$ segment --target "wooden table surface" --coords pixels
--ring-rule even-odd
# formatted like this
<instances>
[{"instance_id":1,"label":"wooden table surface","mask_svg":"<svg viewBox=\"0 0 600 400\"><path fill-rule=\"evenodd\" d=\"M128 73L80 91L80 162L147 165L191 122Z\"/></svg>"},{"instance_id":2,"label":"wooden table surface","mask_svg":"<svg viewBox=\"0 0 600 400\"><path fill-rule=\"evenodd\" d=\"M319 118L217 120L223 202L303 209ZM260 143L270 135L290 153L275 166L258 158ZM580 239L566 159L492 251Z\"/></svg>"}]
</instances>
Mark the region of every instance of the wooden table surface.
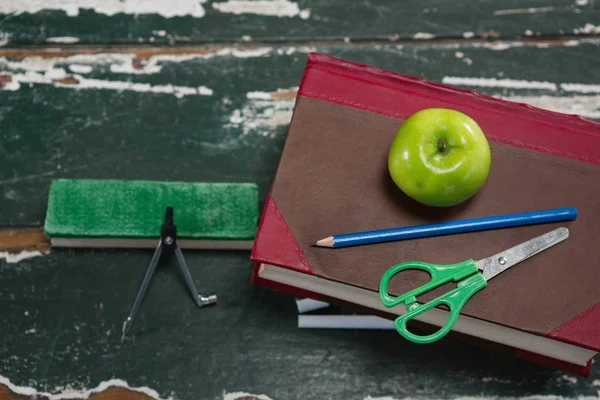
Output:
<instances>
[{"instance_id":1,"label":"wooden table surface","mask_svg":"<svg viewBox=\"0 0 600 400\"><path fill-rule=\"evenodd\" d=\"M42 226L50 180L61 177L244 182L257 182L263 202L277 166L307 53L315 51L385 69L544 108L600 120L600 12L595 0L464 1L320 0L209 1L205 0L72 0L66 1L0 0L0 180L0 245L14 253L0 253L0 398L128 398L221 399L397 399L462 398L597 399L600 395L600 370L596 367L589 378L581 378L452 339L424 347L402 340L392 331L298 330L295 298L248 284L252 265L247 251L188 251L185 256L198 286L219 293L218 306L199 310L191 302L174 264L158 269L130 336L121 344L120 332L153 251L138 250L60 250L37 254L29 241L36 241L35 228L28 234L21 228ZM21 233L21 242L7 241L7 229Z\"/></svg>"}]
</instances>

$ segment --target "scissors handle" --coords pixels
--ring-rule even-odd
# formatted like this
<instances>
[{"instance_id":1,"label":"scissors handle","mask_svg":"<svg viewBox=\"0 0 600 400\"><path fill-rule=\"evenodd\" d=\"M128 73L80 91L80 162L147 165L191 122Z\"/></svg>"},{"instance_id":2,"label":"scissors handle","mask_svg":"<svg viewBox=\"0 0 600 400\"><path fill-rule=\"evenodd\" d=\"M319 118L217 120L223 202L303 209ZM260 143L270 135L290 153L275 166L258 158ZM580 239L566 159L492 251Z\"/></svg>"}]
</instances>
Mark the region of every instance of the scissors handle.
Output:
<instances>
[{"instance_id":1,"label":"scissors handle","mask_svg":"<svg viewBox=\"0 0 600 400\"><path fill-rule=\"evenodd\" d=\"M416 261L409 261L397 264L387 270L380 282L379 294L383 305L390 308L402 303L407 307L407 312L396 319L395 324L396 330L405 338L416 343L431 343L446 335L452 328L463 306L469 298L481 289L487 286L485 278L480 274L474 260L468 260L460 263L440 265ZM445 305L449 307L450 313L448 320L440 330L428 336L421 336L413 334L406 329L406 322L415 317L439 305ZM424 270L432 277L429 282L397 297L390 296L387 290L389 282L393 276L402 271L412 269ZM416 297L451 281L459 282L456 288L423 305L417 303Z\"/></svg>"},{"instance_id":2,"label":"scissors handle","mask_svg":"<svg viewBox=\"0 0 600 400\"><path fill-rule=\"evenodd\" d=\"M386 271L381 280L379 290L380 298L384 306L391 308L403 302L407 307L416 302L416 297L425 293L448 282L452 281L456 282L465 278L479 272L473 260L468 260L463 262L455 264L434 264L417 261L407 261L395 265ZM431 278L429 282L402 295L397 297L393 297L389 295L387 289L389 282L393 276L400 272L413 269L423 270L429 274Z\"/></svg>"},{"instance_id":3,"label":"scissors handle","mask_svg":"<svg viewBox=\"0 0 600 400\"><path fill-rule=\"evenodd\" d=\"M445 336L453 327L457 319L464 304L477 292L487 286L487 282L482 274L476 274L458 283L456 288L440 296L433 300L422 305L415 303L408 307L406 313L398 317L394 323L396 330L406 339L419 344L426 344L434 342ZM449 307L450 314L445 324L439 330L432 334L424 336L417 335L407 330L406 323L413 318L439 305L445 305Z\"/></svg>"}]
</instances>

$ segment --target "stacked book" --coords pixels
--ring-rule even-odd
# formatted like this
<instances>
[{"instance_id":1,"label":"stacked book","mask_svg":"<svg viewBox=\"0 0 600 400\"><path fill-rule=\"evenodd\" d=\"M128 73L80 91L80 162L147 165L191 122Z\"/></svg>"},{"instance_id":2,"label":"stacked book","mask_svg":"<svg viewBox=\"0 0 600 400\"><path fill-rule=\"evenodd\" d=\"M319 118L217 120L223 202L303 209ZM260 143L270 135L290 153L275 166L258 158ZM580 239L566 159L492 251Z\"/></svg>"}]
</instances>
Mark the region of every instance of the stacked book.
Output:
<instances>
[{"instance_id":1,"label":"stacked book","mask_svg":"<svg viewBox=\"0 0 600 400\"><path fill-rule=\"evenodd\" d=\"M422 260L443 265L470 259L479 260L564 225L570 230L569 239L547 252L543 252L494 279L467 302L450 334L441 341L458 337L507 349L517 356L552 367L587 376L600 345L600 261L596 255L600 242L600 124L579 117L556 113L427 82L423 80L313 53L308 57L280 162L259 224L251 258L256 263L251 282L293 295L333 304L392 321L407 309L382 305L378 291L381 278L388 268L404 260ZM493 159L487 184L472 198L458 206L437 208L422 205L404 195L391 180L387 166L388 149L402 122L415 113L426 108L449 108L473 117L488 138ZM325 249L312 246L313 241L338 233L357 232L565 207L575 207L579 214L574 221L457 234L336 249ZM414 328L426 333L437 331L448 319L448 310L441 307L416 317ZM389 285L390 294L399 295L427 282L427 277L410 271ZM442 287L418 298L419 302L427 302L448 290Z\"/></svg>"}]
</instances>

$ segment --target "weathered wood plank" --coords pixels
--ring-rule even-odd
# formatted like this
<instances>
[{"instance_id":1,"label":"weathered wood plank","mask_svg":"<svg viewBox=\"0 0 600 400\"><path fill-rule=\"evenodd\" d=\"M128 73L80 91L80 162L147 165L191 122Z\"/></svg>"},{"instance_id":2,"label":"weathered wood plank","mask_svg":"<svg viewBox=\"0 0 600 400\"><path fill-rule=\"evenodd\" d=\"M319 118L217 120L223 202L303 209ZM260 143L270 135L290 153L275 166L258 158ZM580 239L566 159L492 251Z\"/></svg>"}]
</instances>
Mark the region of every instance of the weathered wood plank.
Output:
<instances>
[{"instance_id":1,"label":"weathered wood plank","mask_svg":"<svg viewBox=\"0 0 600 400\"><path fill-rule=\"evenodd\" d=\"M496 37L513 39L542 35L575 35L598 34L600 17L597 2L590 0L552 0L456 1L424 0L419 2L390 0L354 1L350 4L345 0L274 0L258 1L236 0L185 0L165 1L115 0L109 1L81 0L42 2L36 0L0 1L0 13L4 15L0 25L3 41L11 45L52 43L137 44L187 44L254 41L267 42L306 40L384 40L425 39L433 37Z\"/></svg>"},{"instance_id":2,"label":"weathered wood plank","mask_svg":"<svg viewBox=\"0 0 600 400\"><path fill-rule=\"evenodd\" d=\"M277 165L307 52L314 50L350 60L494 95L600 119L599 40L557 41L538 42L331 45L311 48L300 46L190 48L171 52L161 48L134 48L97 51L0 50L0 74L3 86L0 92L0 225L42 225L49 181L57 177L257 182L264 200ZM8 264L0 259L0 317L4 325L0 350L0 373L14 384L53 394L64 392L66 387L84 391L116 377L135 387L150 387L163 398L219 399L227 392L261 393L274 400L339 398L357 400L380 396L423 398L558 396L595 398L600 388L600 370L595 368L590 379L581 379L453 339L424 347L400 340L395 332L299 330L292 297L249 285L251 266L247 252L186 252L186 259L199 287L219 294L218 306L198 310L189 297L173 264L158 269L129 338L121 345L120 332L152 252L120 250L53 250L47 255Z\"/></svg>"},{"instance_id":3,"label":"weathered wood plank","mask_svg":"<svg viewBox=\"0 0 600 400\"><path fill-rule=\"evenodd\" d=\"M49 240L45 235L41 227L21 228L0 228L0 252L41 251L48 251L50 247Z\"/></svg>"}]
</instances>

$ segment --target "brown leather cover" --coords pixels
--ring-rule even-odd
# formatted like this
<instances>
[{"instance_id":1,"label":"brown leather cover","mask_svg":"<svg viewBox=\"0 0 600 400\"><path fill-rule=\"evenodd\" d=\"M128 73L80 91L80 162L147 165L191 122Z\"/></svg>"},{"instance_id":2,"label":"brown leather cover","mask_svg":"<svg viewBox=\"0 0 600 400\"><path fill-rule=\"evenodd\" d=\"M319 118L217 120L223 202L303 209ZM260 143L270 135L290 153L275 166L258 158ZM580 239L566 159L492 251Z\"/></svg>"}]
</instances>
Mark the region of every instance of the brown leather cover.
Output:
<instances>
[{"instance_id":1,"label":"brown leather cover","mask_svg":"<svg viewBox=\"0 0 600 400\"><path fill-rule=\"evenodd\" d=\"M488 287L476 294L463 309L463 314L533 333L545 335L600 302L600 263L596 255L600 236L600 166L490 141L492 164L488 180L480 192L469 201L450 208L435 208L423 206L408 198L394 185L387 170L387 153L392 140L402 120L395 118L310 98L298 97L288 136L271 192L271 197L315 275L376 291L382 274L391 266L399 262L413 259L436 263L452 263L471 258L476 260L492 255L559 226L570 228L569 239L512 268L489 282ZM335 234L546 209L575 206L580 214L575 221L410 240L348 248L328 249L310 247L313 241ZM404 272L391 281L390 293L399 294L426 282L428 278L424 273ZM418 299L424 301L446 292L446 285Z\"/></svg>"}]
</instances>

